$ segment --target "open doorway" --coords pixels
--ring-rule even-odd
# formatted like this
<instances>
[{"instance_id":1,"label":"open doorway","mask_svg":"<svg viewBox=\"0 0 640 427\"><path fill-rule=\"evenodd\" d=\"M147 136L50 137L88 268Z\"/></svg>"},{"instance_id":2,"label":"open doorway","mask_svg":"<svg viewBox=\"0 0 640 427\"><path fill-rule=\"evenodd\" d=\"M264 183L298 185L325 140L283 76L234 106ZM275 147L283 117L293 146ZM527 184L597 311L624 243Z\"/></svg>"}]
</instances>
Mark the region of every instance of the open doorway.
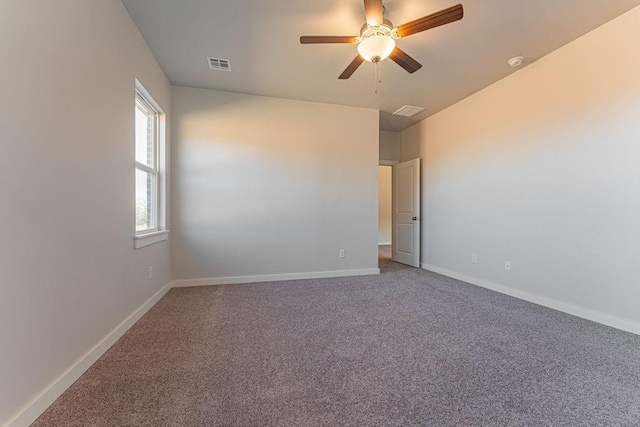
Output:
<instances>
[{"instance_id":1,"label":"open doorway","mask_svg":"<svg viewBox=\"0 0 640 427\"><path fill-rule=\"evenodd\" d=\"M391 260L392 228L392 165L379 165L378 212L378 238L379 260Z\"/></svg>"},{"instance_id":2,"label":"open doorway","mask_svg":"<svg viewBox=\"0 0 640 427\"><path fill-rule=\"evenodd\" d=\"M388 261L392 261L414 267L420 267L420 236L421 232L420 221L421 200L420 187L420 159L416 158L401 163L393 162L392 166L381 162L379 166L378 217L378 236L379 268Z\"/></svg>"}]
</instances>

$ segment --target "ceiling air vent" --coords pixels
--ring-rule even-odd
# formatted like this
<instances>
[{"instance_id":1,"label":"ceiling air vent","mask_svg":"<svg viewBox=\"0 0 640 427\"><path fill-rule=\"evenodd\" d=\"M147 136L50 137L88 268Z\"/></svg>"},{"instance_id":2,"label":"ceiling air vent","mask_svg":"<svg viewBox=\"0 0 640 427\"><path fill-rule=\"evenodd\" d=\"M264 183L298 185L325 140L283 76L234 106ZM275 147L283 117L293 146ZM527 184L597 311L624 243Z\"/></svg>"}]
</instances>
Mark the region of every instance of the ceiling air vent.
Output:
<instances>
[{"instance_id":1,"label":"ceiling air vent","mask_svg":"<svg viewBox=\"0 0 640 427\"><path fill-rule=\"evenodd\" d=\"M231 65L230 60L226 59L207 57L208 65L209 63L209 68L213 70L226 71L231 71Z\"/></svg>"},{"instance_id":2,"label":"ceiling air vent","mask_svg":"<svg viewBox=\"0 0 640 427\"><path fill-rule=\"evenodd\" d=\"M393 113L393 115L408 117L411 117L425 110L425 108L412 106L405 105Z\"/></svg>"}]
</instances>

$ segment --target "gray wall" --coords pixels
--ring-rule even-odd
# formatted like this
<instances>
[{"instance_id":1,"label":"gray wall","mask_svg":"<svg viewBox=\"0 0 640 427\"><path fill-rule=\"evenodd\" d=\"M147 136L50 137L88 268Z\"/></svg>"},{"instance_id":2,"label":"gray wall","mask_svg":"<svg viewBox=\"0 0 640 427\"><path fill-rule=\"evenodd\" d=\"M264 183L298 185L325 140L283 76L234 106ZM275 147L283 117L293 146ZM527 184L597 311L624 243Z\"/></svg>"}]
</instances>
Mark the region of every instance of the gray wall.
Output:
<instances>
[{"instance_id":1,"label":"gray wall","mask_svg":"<svg viewBox=\"0 0 640 427\"><path fill-rule=\"evenodd\" d=\"M173 279L194 279L351 270L377 268L378 112L374 110L229 93L200 89L176 87L173 92L173 166L175 173L173 183ZM346 258L338 258L339 249L346 249Z\"/></svg>"},{"instance_id":2,"label":"gray wall","mask_svg":"<svg viewBox=\"0 0 640 427\"><path fill-rule=\"evenodd\" d=\"M170 280L170 244L165 242L137 250L133 249L134 223L134 94L136 77L142 82L166 112L170 112L170 85L120 2L115 0L51 1L28 0L4 1L0 2L0 55L2 62L0 117L0 193L3 199L0 205L0 222L3 226L0 242L0 424L4 424ZM155 278L147 280L147 267L153 265Z\"/></svg>"},{"instance_id":3,"label":"gray wall","mask_svg":"<svg viewBox=\"0 0 640 427\"><path fill-rule=\"evenodd\" d=\"M406 161L415 159L420 157L420 139L415 137L415 134L410 130L401 133L400 141L399 158L400 162L404 162ZM415 126L409 129L414 129L417 127Z\"/></svg>"},{"instance_id":4,"label":"gray wall","mask_svg":"<svg viewBox=\"0 0 640 427\"><path fill-rule=\"evenodd\" d=\"M399 161L400 155L400 132L383 131L379 131L379 159L382 161Z\"/></svg>"},{"instance_id":5,"label":"gray wall","mask_svg":"<svg viewBox=\"0 0 640 427\"><path fill-rule=\"evenodd\" d=\"M640 264L640 58L637 54L637 42L640 38L640 8L636 8L505 79L404 131L401 136L404 152L411 153L418 142L423 168L423 223L422 260L427 268L464 276L480 283L557 308L640 333L639 287ZM471 253L478 253L478 264L471 264ZM512 271L506 272L503 263L511 260Z\"/></svg>"}]
</instances>

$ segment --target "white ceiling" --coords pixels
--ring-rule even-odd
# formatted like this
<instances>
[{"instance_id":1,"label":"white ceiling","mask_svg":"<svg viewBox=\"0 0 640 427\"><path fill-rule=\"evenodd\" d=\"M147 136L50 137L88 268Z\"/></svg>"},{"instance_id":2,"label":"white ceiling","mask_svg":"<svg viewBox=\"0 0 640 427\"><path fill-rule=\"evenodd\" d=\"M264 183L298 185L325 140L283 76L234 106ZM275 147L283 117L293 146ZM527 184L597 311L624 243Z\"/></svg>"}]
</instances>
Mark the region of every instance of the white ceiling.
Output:
<instances>
[{"instance_id":1,"label":"white ceiling","mask_svg":"<svg viewBox=\"0 0 640 427\"><path fill-rule=\"evenodd\" d=\"M365 62L348 81L337 78L356 55L356 45L300 45L300 35L358 35L364 20L363 0L122 0L125 6L172 84L267 96L380 109L380 129L396 131L402 130L514 72L507 64L507 60L516 55L526 56L525 66L554 50L640 4L637 0L384 0L385 16L396 26L462 2L465 9L464 20L398 40L398 46L423 64L423 68L411 75L389 60L382 61L382 86L374 95L374 66ZM209 70L206 60L207 56L231 59L232 73ZM390 114L405 104L426 107L425 111L412 118L396 117Z\"/></svg>"}]
</instances>

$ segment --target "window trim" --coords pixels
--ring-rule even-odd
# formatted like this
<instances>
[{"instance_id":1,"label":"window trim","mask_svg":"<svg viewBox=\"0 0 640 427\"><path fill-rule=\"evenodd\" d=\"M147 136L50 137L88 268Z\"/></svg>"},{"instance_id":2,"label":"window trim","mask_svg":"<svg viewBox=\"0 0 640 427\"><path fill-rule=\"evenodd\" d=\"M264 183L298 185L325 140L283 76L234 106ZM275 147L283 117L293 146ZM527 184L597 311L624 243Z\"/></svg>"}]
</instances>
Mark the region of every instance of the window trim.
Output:
<instances>
[{"instance_id":1,"label":"window trim","mask_svg":"<svg viewBox=\"0 0 640 427\"><path fill-rule=\"evenodd\" d=\"M165 227L166 215L166 137L165 133L166 129L165 123L166 117L164 112L137 79L135 89L135 109L139 105L153 115L153 153L152 166L137 161L134 154L134 176L137 170L150 174L154 177L152 193L153 200L153 228L141 230L136 230L136 205L134 196L134 248L136 249L167 240L169 231ZM134 177L134 194L136 183ZM135 154L135 136L134 138L134 152Z\"/></svg>"},{"instance_id":2,"label":"window trim","mask_svg":"<svg viewBox=\"0 0 640 427\"><path fill-rule=\"evenodd\" d=\"M147 246L167 240L169 234L169 230L162 230L158 231L152 232L140 235L136 235L134 238L134 249L138 249Z\"/></svg>"}]
</instances>

